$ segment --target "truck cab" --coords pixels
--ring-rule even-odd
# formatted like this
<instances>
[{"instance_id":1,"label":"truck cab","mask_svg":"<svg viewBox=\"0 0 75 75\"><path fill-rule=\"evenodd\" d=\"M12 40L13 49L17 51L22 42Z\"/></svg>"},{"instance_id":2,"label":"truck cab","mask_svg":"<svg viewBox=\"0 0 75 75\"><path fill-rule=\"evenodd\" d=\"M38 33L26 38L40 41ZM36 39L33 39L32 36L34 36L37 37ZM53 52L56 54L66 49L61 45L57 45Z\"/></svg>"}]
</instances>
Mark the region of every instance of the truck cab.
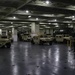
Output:
<instances>
[{"instance_id":1,"label":"truck cab","mask_svg":"<svg viewBox=\"0 0 75 75\"><path fill-rule=\"evenodd\" d=\"M5 47L10 48L11 44L11 40L7 37L9 36L2 36L4 35L0 36L0 47Z\"/></svg>"}]
</instances>

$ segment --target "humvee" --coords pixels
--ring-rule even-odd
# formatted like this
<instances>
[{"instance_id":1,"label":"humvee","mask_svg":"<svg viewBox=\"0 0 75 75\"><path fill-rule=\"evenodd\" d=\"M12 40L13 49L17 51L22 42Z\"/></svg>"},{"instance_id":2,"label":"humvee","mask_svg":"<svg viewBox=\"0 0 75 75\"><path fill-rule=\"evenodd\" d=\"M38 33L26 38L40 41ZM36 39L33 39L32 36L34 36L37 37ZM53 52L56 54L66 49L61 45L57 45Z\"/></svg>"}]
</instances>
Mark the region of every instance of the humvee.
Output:
<instances>
[{"instance_id":1,"label":"humvee","mask_svg":"<svg viewBox=\"0 0 75 75\"><path fill-rule=\"evenodd\" d=\"M30 41L31 39L30 35L28 34L23 34L21 35L22 37L22 41Z\"/></svg>"},{"instance_id":2,"label":"humvee","mask_svg":"<svg viewBox=\"0 0 75 75\"><path fill-rule=\"evenodd\" d=\"M11 40L6 36L0 36L0 47L5 47L10 48L11 46Z\"/></svg>"},{"instance_id":3,"label":"humvee","mask_svg":"<svg viewBox=\"0 0 75 75\"><path fill-rule=\"evenodd\" d=\"M55 41L58 42L62 42L66 43L68 39L69 41L71 38L72 37L67 34L60 34L55 36Z\"/></svg>"},{"instance_id":4,"label":"humvee","mask_svg":"<svg viewBox=\"0 0 75 75\"><path fill-rule=\"evenodd\" d=\"M53 37L49 35L42 35L40 36L35 36L31 39L31 43L34 44L40 44L49 43L51 46L53 39Z\"/></svg>"}]
</instances>

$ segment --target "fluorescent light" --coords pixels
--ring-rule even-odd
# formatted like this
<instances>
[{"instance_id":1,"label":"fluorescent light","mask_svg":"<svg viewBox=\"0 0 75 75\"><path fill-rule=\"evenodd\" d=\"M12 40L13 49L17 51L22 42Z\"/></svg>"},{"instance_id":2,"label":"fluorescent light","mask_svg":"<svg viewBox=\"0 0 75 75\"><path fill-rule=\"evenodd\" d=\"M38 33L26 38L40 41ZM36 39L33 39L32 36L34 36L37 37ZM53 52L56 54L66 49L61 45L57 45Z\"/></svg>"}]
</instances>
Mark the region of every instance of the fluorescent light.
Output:
<instances>
[{"instance_id":1,"label":"fluorescent light","mask_svg":"<svg viewBox=\"0 0 75 75\"><path fill-rule=\"evenodd\" d=\"M59 27L57 24L55 27Z\"/></svg>"},{"instance_id":2,"label":"fluorescent light","mask_svg":"<svg viewBox=\"0 0 75 75\"><path fill-rule=\"evenodd\" d=\"M2 33L2 29L0 29L0 36Z\"/></svg>"},{"instance_id":3,"label":"fluorescent light","mask_svg":"<svg viewBox=\"0 0 75 75\"><path fill-rule=\"evenodd\" d=\"M8 26L11 27L15 27L13 26Z\"/></svg>"},{"instance_id":4,"label":"fluorescent light","mask_svg":"<svg viewBox=\"0 0 75 75\"><path fill-rule=\"evenodd\" d=\"M50 22L49 24L51 24Z\"/></svg>"},{"instance_id":5,"label":"fluorescent light","mask_svg":"<svg viewBox=\"0 0 75 75\"><path fill-rule=\"evenodd\" d=\"M28 9L27 11L26 9L26 13L29 13Z\"/></svg>"},{"instance_id":6,"label":"fluorescent light","mask_svg":"<svg viewBox=\"0 0 75 75\"><path fill-rule=\"evenodd\" d=\"M13 18L15 19L17 17L14 16Z\"/></svg>"},{"instance_id":7,"label":"fluorescent light","mask_svg":"<svg viewBox=\"0 0 75 75\"><path fill-rule=\"evenodd\" d=\"M39 28L42 29L44 28Z\"/></svg>"},{"instance_id":8,"label":"fluorescent light","mask_svg":"<svg viewBox=\"0 0 75 75\"><path fill-rule=\"evenodd\" d=\"M73 19L75 16L72 16Z\"/></svg>"},{"instance_id":9,"label":"fluorescent light","mask_svg":"<svg viewBox=\"0 0 75 75\"><path fill-rule=\"evenodd\" d=\"M47 27L45 28L49 28L51 27Z\"/></svg>"},{"instance_id":10,"label":"fluorescent light","mask_svg":"<svg viewBox=\"0 0 75 75\"><path fill-rule=\"evenodd\" d=\"M60 32L63 32L65 30L60 30Z\"/></svg>"},{"instance_id":11,"label":"fluorescent light","mask_svg":"<svg viewBox=\"0 0 75 75\"><path fill-rule=\"evenodd\" d=\"M26 26L21 26L24 27L28 27Z\"/></svg>"},{"instance_id":12,"label":"fluorescent light","mask_svg":"<svg viewBox=\"0 0 75 75\"><path fill-rule=\"evenodd\" d=\"M75 18L71 19L74 20L75 20Z\"/></svg>"},{"instance_id":13,"label":"fluorescent light","mask_svg":"<svg viewBox=\"0 0 75 75\"><path fill-rule=\"evenodd\" d=\"M31 16L28 16L28 18L31 18Z\"/></svg>"},{"instance_id":14,"label":"fluorescent light","mask_svg":"<svg viewBox=\"0 0 75 75\"><path fill-rule=\"evenodd\" d=\"M13 22L10 23L13 24Z\"/></svg>"},{"instance_id":15,"label":"fluorescent light","mask_svg":"<svg viewBox=\"0 0 75 75\"><path fill-rule=\"evenodd\" d=\"M47 25L42 25L45 26Z\"/></svg>"},{"instance_id":16,"label":"fluorescent light","mask_svg":"<svg viewBox=\"0 0 75 75\"><path fill-rule=\"evenodd\" d=\"M49 4L51 2L47 1L46 0L46 4Z\"/></svg>"},{"instance_id":17,"label":"fluorescent light","mask_svg":"<svg viewBox=\"0 0 75 75\"><path fill-rule=\"evenodd\" d=\"M68 25L70 25L69 23Z\"/></svg>"},{"instance_id":18,"label":"fluorescent light","mask_svg":"<svg viewBox=\"0 0 75 75\"><path fill-rule=\"evenodd\" d=\"M37 17L36 20L39 20Z\"/></svg>"},{"instance_id":19,"label":"fluorescent light","mask_svg":"<svg viewBox=\"0 0 75 75\"><path fill-rule=\"evenodd\" d=\"M56 19L53 21L58 21Z\"/></svg>"},{"instance_id":20,"label":"fluorescent light","mask_svg":"<svg viewBox=\"0 0 75 75\"><path fill-rule=\"evenodd\" d=\"M70 25L72 26L68 26L71 28L73 28L73 25Z\"/></svg>"}]
</instances>

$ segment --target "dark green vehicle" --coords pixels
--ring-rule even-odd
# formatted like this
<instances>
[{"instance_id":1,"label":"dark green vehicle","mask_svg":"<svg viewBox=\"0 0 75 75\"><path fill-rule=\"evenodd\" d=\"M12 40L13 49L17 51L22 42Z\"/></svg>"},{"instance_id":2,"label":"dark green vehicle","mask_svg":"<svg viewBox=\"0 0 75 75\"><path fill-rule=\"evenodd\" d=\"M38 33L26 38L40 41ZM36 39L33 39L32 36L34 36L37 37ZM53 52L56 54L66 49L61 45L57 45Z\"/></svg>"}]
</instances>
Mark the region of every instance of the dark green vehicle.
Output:
<instances>
[{"instance_id":1,"label":"dark green vehicle","mask_svg":"<svg viewBox=\"0 0 75 75\"><path fill-rule=\"evenodd\" d=\"M5 48L4 47L10 48L11 46L11 40L6 36L0 36L0 47L1 47Z\"/></svg>"}]
</instances>

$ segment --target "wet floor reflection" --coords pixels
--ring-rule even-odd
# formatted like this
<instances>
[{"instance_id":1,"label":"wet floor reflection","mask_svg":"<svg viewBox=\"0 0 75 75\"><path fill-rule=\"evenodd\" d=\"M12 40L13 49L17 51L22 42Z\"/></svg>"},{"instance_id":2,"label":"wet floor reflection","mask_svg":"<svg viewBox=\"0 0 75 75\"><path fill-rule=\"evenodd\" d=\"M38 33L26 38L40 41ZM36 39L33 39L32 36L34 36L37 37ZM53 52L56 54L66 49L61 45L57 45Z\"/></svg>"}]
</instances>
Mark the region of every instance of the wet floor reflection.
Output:
<instances>
[{"instance_id":1,"label":"wet floor reflection","mask_svg":"<svg viewBox=\"0 0 75 75\"><path fill-rule=\"evenodd\" d=\"M68 64L70 68L75 69L75 63L73 50L71 50L68 46L68 52L67 50L68 56Z\"/></svg>"},{"instance_id":2,"label":"wet floor reflection","mask_svg":"<svg viewBox=\"0 0 75 75\"><path fill-rule=\"evenodd\" d=\"M18 75L18 66L16 62L16 54L14 45L12 45L11 50L11 55L10 53L11 57L11 61L12 71L12 75Z\"/></svg>"},{"instance_id":3,"label":"wet floor reflection","mask_svg":"<svg viewBox=\"0 0 75 75\"><path fill-rule=\"evenodd\" d=\"M6 51L6 50L3 51L2 49L0 52L0 56L1 60L4 58L6 58L6 62L3 62L3 64L0 60L0 75L64 75L62 74L67 75L75 75L75 62L73 52L70 48L67 48L67 46L61 45L53 45L51 46L47 45L49 46L45 45L31 45L30 43L24 42L21 42L17 43L13 43L11 47L11 49ZM7 72L7 74L5 73L3 73L3 71ZM2 68L3 65L3 70ZM7 71L8 70L10 71Z\"/></svg>"}]
</instances>

